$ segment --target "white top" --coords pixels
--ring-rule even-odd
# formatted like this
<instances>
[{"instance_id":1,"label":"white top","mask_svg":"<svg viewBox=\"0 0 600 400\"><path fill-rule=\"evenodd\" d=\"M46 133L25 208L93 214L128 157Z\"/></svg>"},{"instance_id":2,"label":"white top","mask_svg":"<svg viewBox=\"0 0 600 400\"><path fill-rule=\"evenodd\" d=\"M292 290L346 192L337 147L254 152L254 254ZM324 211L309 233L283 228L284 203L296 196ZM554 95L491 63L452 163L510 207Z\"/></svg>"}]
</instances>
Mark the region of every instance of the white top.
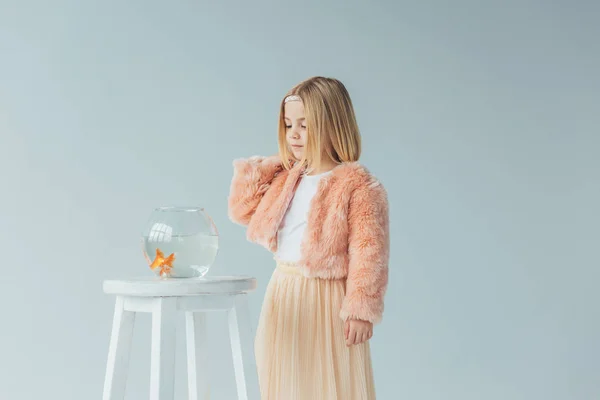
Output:
<instances>
[{"instance_id":1,"label":"white top","mask_svg":"<svg viewBox=\"0 0 600 400\"><path fill-rule=\"evenodd\" d=\"M300 257L300 247L307 223L307 219L312 199L317 192L320 179L326 175L330 174L332 170L316 175L302 175L300 181L280 226L278 233L278 248L275 256L282 261L293 262L299 261Z\"/></svg>"}]
</instances>

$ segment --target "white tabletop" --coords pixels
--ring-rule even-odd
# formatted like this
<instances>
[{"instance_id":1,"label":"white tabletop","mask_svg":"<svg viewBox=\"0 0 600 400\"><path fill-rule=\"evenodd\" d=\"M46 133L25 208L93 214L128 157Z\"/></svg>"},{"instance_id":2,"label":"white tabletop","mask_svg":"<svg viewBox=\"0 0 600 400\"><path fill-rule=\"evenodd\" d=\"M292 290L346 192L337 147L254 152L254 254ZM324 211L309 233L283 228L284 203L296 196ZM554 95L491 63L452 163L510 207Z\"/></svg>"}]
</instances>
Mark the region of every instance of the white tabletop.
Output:
<instances>
[{"instance_id":1,"label":"white tabletop","mask_svg":"<svg viewBox=\"0 0 600 400\"><path fill-rule=\"evenodd\" d=\"M207 276L200 278L172 278L162 279L156 276L144 277L139 277L122 280L105 280L103 283L103 289L105 293L118 295L141 296L187 296L211 294L228 294L249 292L256 288L256 278L249 276L240 275L236 276Z\"/></svg>"}]
</instances>

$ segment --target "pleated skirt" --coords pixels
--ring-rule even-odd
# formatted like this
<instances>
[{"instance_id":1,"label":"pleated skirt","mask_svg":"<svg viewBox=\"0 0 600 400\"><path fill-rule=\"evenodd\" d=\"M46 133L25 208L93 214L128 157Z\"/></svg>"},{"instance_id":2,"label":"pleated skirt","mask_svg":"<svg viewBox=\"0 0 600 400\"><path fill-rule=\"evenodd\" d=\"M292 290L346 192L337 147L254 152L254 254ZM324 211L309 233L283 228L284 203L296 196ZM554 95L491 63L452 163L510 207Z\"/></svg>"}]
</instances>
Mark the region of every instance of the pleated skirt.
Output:
<instances>
[{"instance_id":1,"label":"pleated skirt","mask_svg":"<svg viewBox=\"0 0 600 400\"><path fill-rule=\"evenodd\" d=\"M261 396L261 400L375 400L375 391L369 341L347 347L344 334L344 322L338 316L345 293L345 279L324 279L304 277L294 263L276 260L276 267L268 284L260 315L255 341L255 351Z\"/></svg>"}]
</instances>

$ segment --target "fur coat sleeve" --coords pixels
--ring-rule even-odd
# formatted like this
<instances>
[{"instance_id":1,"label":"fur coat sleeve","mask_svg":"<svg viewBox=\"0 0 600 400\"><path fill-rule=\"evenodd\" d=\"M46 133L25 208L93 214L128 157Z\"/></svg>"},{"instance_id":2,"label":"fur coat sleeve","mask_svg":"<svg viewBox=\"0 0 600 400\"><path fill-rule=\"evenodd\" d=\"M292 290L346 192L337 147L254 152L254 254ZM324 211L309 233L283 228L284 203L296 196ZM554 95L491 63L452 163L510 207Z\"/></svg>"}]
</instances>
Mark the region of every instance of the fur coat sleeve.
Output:
<instances>
[{"instance_id":1,"label":"fur coat sleeve","mask_svg":"<svg viewBox=\"0 0 600 400\"><path fill-rule=\"evenodd\" d=\"M376 324L381 321L384 305L384 297L388 282L388 267L390 242L389 235L389 210L386 190L375 178L369 182L355 189L351 196L348 211L348 252L349 260L346 293L339 316L344 320L351 319L365 320Z\"/></svg>"},{"instance_id":2,"label":"fur coat sleeve","mask_svg":"<svg viewBox=\"0 0 600 400\"><path fill-rule=\"evenodd\" d=\"M243 226L247 226L263 196L266 192L276 174L283 169L279 156L256 156L244 159L238 159L233 161L234 173L230 187L230 193L228 199L228 208L229 218L234 222Z\"/></svg>"}]
</instances>

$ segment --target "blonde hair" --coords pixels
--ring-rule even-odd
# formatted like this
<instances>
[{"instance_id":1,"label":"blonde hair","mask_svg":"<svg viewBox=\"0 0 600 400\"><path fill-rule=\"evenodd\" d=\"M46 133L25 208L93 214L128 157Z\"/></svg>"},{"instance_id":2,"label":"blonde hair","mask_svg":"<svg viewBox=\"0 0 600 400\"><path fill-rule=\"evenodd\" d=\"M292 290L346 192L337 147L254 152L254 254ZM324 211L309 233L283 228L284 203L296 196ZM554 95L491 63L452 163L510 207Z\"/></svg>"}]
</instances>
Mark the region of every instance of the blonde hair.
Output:
<instances>
[{"instance_id":1,"label":"blonde hair","mask_svg":"<svg viewBox=\"0 0 600 400\"><path fill-rule=\"evenodd\" d=\"M286 169L292 168L291 161L298 161L309 170L319 169L322 150L336 163L358 161L361 153L361 137L351 99L346 87L338 79L316 76L300 82L287 92L281 102L278 133L279 153ZM295 95L300 97L303 104L307 127L307 141L303 159L297 160L287 145L285 115L285 97Z\"/></svg>"}]
</instances>

